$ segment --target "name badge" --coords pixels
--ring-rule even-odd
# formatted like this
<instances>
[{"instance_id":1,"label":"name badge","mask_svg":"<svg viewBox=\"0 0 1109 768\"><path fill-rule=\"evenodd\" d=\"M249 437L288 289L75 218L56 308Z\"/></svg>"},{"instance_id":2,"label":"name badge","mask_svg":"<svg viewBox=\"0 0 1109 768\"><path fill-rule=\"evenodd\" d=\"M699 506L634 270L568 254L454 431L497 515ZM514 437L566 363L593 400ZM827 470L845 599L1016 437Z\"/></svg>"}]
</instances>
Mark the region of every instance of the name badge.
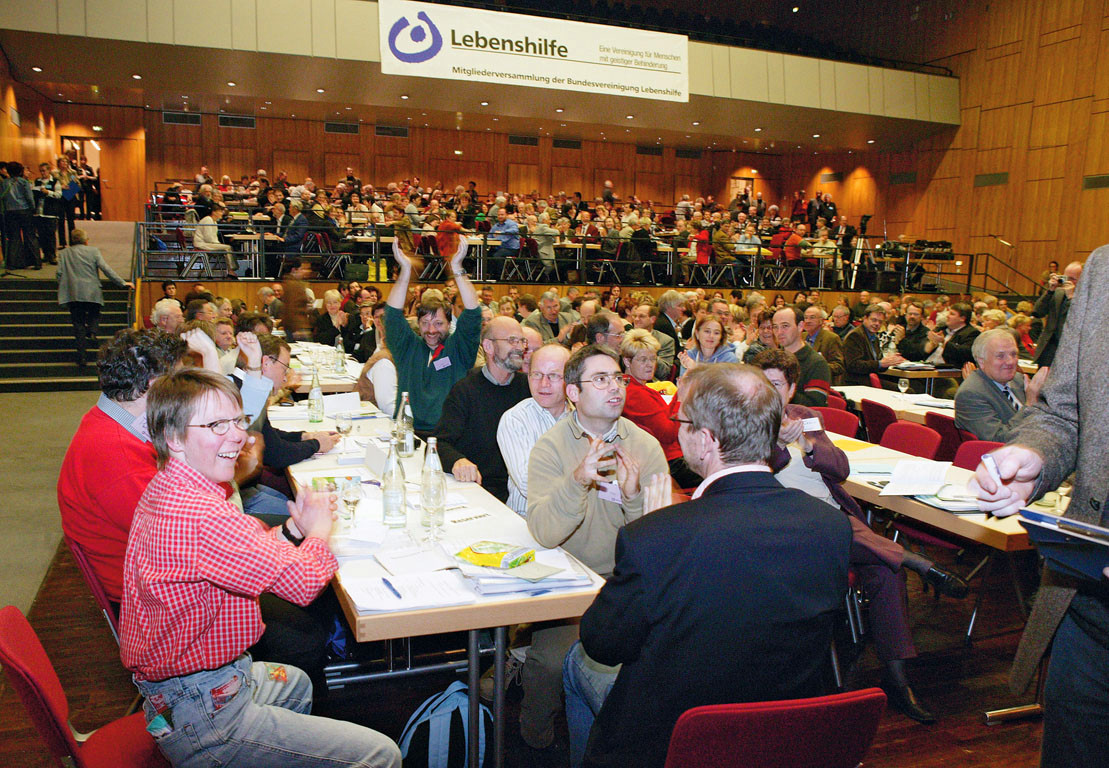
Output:
<instances>
[{"instance_id":1,"label":"name badge","mask_svg":"<svg viewBox=\"0 0 1109 768\"><path fill-rule=\"evenodd\" d=\"M815 417L802 419L803 432L817 432L822 431L821 421Z\"/></svg>"},{"instance_id":2,"label":"name badge","mask_svg":"<svg viewBox=\"0 0 1109 768\"><path fill-rule=\"evenodd\" d=\"M433 361L433 366L436 371L441 370L450 366L451 365L451 361L449 357L441 357Z\"/></svg>"},{"instance_id":3,"label":"name badge","mask_svg":"<svg viewBox=\"0 0 1109 768\"><path fill-rule=\"evenodd\" d=\"M620 488L617 482L599 483L599 499L611 502L618 504L622 504L622 496Z\"/></svg>"}]
</instances>

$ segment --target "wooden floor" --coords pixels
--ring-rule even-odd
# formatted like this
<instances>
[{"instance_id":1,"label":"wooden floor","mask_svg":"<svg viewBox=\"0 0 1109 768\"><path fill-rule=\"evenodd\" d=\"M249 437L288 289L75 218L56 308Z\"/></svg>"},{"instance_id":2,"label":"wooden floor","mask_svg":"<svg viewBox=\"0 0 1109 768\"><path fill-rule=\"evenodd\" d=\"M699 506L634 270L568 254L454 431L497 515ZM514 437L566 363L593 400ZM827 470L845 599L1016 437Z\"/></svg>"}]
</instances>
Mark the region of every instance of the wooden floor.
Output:
<instances>
[{"instance_id":1,"label":"wooden floor","mask_svg":"<svg viewBox=\"0 0 1109 768\"><path fill-rule=\"evenodd\" d=\"M919 579L909 577L911 616L920 656L909 671L918 695L941 719L933 726L921 726L891 710L886 714L865 765L869 768L985 767L1030 768L1037 765L1041 725L1036 721L986 727L980 718L983 710L1025 702L1025 697L1011 697L1004 682L1018 639L1017 633L1002 631L1020 622L1014 595L1007 579L998 577L988 590L978 629L982 637L969 649L961 642L973 599L957 602L945 598L937 604L919 592ZM65 547L60 548L29 616L68 694L74 727L87 732L125 712L136 691L119 663L118 650ZM424 698L446 687L452 676L441 674L364 685L332 693L316 713L364 723L397 738L411 712ZM28 721L17 698L5 680L0 680L0 767L39 768L53 765ZM513 687L508 698L508 762L510 766L566 765L565 734L561 734L553 753L539 756L523 748L514 725L520 690ZM852 673L852 688L877 684L877 668L872 652L866 651Z\"/></svg>"}]
</instances>

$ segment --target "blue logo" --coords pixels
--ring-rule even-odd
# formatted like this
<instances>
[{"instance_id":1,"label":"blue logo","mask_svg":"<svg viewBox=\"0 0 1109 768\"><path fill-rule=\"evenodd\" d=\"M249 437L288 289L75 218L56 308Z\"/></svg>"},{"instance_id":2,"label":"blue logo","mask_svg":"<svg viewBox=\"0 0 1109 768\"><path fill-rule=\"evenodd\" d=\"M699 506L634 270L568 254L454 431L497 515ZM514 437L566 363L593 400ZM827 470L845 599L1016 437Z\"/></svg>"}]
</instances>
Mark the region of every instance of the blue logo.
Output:
<instances>
[{"instance_id":1,"label":"blue logo","mask_svg":"<svg viewBox=\"0 0 1109 768\"><path fill-rule=\"evenodd\" d=\"M402 52L397 46L397 40L401 33L409 27L409 22L406 17L402 17L391 27L388 39L389 47L393 55L399 60L406 63L421 63L434 57L441 49L443 40L440 32L424 11L420 11L417 16L422 25L413 26L408 33L411 42L418 46L424 42L430 32L431 38L427 47L422 50L411 53Z\"/></svg>"}]
</instances>

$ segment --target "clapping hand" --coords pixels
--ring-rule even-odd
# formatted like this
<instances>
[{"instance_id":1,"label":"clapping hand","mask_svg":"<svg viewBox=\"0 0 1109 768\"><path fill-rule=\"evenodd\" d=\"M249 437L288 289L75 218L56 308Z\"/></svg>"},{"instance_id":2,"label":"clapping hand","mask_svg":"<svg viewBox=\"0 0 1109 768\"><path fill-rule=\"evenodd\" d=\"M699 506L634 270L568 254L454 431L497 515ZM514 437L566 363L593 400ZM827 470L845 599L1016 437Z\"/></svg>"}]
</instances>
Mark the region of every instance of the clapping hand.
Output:
<instances>
[{"instance_id":1,"label":"clapping hand","mask_svg":"<svg viewBox=\"0 0 1109 768\"><path fill-rule=\"evenodd\" d=\"M400 245L400 237L394 237L392 246L394 258L402 271L412 268L413 264L411 259L404 252Z\"/></svg>"},{"instance_id":2,"label":"clapping hand","mask_svg":"<svg viewBox=\"0 0 1109 768\"><path fill-rule=\"evenodd\" d=\"M671 487L672 483L669 474L663 473L655 473L644 487L644 499L643 514L645 515L672 504Z\"/></svg>"},{"instance_id":3,"label":"clapping hand","mask_svg":"<svg viewBox=\"0 0 1109 768\"><path fill-rule=\"evenodd\" d=\"M783 417L781 422L778 439L779 443L786 445L796 442L803 436L803 421L799 419L790 419Z\"/></svg>"},{"instance_id":4,"label":"clapping hand","mask_svg":"<svg viewBox=\"0 0 1109 768\"><path fill-rule=\"evenodd\" d=\"M181 338L186 341L189 351L197 353L203 356L209 352L213 353L217 352L215 344L209 335L199 328L195 328L182 334Z\"/></svg>"},{"instance_id":5,"label":"clapping hand","mask_svg":"<svg viewBox=\"0 0 1109 768\"><path fill-rule=\"evenodd\" d=\"M573 477L575 481L584 487L590 487L595 483L599 484L609 482L610 479L601 474L602 470L611 469L617 461L612 454L610 445L600 438L591 438L589 450L578 467L574 470Z\"/></svg>"},{"instance_id":6,"label":"clapping hand","mask_svg":"<svg viewBox=\"0 0 1109 768\"><path fill-rule=\"evenodd\" d=\"M640 465L637 459L633 456L620 445L615 445L616 457L616 479L624 499L634 498L640 493Z\"/></svg>"},{"instance_id":7,"label":"clapping hand","mask_svg":"<svg viewBox=\"0 0 1109 768\"><path fill-rule=\"evenodd\" d=\"M304 537L313 537L321 539L326 542L329 538L334 520L335 499L334 495L302 489L295 501L288 501L287 506L291 517L297 528Z\"/></svg>"},{"instance_id":8,"label":"clapping hand","mask_svg":"<svg viewBox=\"0 0 1109 768\"><path fill-rule=\"evenodd\" d=\"M348 319L348 313L341 310L337 314L335 320L336 327L340 328L346 326Z\"/></svg>"}]
</instances>

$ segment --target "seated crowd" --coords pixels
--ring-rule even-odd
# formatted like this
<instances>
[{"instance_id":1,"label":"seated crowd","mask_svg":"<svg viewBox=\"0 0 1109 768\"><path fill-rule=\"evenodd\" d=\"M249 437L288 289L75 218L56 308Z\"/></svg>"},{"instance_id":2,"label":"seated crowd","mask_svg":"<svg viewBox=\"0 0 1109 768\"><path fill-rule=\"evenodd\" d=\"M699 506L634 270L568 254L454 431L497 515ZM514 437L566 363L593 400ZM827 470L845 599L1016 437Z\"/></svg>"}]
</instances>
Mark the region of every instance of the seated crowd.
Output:
<instances>
[{"instance_id":1,"label":"seated crowd","mask_svg":"<svg viewBox=\"0 0 1109 768\"><path fill-rule=\"evenodd\" d=\"M918 722L935 720L911 689L905 662L914 657L903 574L910 569L944 595L965 596L962 579L871 530L859 505L844 489L848 459L826 434L817 411L837 385L858 383L907 359L963 367L967 379L954 395L959 424L983 439L1004 439L1038 392L1082 265L1069 265L1065 282L1054 274L1036 307L1011 310L991 296L974 302L860 295L828 309L816 293L768 299L757 292L666 291L658 298L624 289L547 291L537 298L512 287L498 302L490 289L477 290L465 272L466 242L446 243L451 275L442 288L419 288L414 244L396 241L397 276L383 302L379 289L349 282L322 293L317 310L304 263L259 293L259 312L194 286L184 298L167 282L146 330L122 331L99 351L100 400L85 416L66 455L57 489L65 533L84 550L120 617L122 658L143 695L148 730L174 765L196 765L201 751L251 764L293 765L293 753L331 765L400 765L393 741L367 727L310 717L312 701L326 695L323 672L332 625L345 621L326 586L338 566L328 547L333 500L290 489L283 470L335 445L336 433L281 431L268 420L266 405L289 396L298 384L288 341L309 340L342 347L363 363L356 390L390 415L407 391L417 435L437 438L444 470L460 481L477 483L523 517L537 542L566 550L608 580L583 620L533 624L522 672L521 737L535 751L550 748L564 699L575 765L662 765L673 723L696 704L805 697L823 693L833 617L853 568L871 602L872 632L890 702ZM1025 384L1015 364L1019 356L1035 355L1042 371Z\"/></svg>"}]
</instances>

